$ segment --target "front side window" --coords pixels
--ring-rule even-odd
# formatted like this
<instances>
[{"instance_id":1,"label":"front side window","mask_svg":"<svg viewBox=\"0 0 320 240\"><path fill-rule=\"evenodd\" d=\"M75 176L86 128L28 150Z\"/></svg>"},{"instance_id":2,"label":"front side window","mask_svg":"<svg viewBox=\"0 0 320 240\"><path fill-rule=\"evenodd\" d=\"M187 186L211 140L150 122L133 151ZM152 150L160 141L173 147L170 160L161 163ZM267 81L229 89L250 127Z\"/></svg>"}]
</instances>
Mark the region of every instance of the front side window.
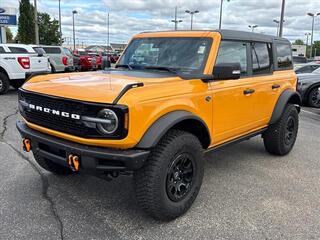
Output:
<instances>
[{"instance_id":1,"label":"front side window","mask_svg":"<svg viewBox=\"0 0 320 240\"><path fill-rule=\"evenodd\" d=\"M291 46L288 44L276 44L277 60L278 67L279 69L283 69L292 68L293 62L291 50Z\"/></svg>"},{"instance_id":2,"label":"front side window","mask_svg":"<svg viewBox=\"0 0 320 240\"><path fill-rule=\"evenodd\" d=\"M182 72L191 73L202 73L204 69L206 62L212 43L212 39L208 38L203 38L185 37L181 38L175 37L169 38L148 38L134 39L127 48L119 61L119 65L129 65L133 67L145 68L150 67L159 67L176 69Z\"/></svg>"},{"instance_id":3,"label":"front side window","mask_svg":"<svg viewBox=\"0 0 320 240\"><path fill-rule=\"evenodd\" d=\"M270 73L271 71L271 45L266 43L252 43L252 61L253 65L252 72L253 70L253 75L266 74Z\"/></svg>"},{"instance_id":4,"label":"front side window","mask_svg":"<svg viewBox=\"0 0 320 240\"><path fill-rule=\"evenodd\" d=\"M247 44L243 42L229 41L222 41L220 45L220 46L216 62L216 64L227 63L240 63L241 69L241 75L246 75L247 73Z\"/></svg>"}]
</instances>

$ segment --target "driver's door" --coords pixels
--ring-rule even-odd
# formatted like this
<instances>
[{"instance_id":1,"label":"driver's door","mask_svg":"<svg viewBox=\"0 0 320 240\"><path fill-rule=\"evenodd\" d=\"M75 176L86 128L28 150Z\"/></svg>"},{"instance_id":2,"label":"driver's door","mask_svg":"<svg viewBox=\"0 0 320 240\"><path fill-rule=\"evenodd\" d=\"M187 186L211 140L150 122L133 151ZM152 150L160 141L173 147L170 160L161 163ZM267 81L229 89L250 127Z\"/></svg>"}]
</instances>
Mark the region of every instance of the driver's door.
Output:
<instances>
[{"instance_id":1,"label":"driver's door","mask_svg":"<svg viewBox=\"0 0 320 240\"><path fill-rule=\"evenodd\" d=\"M249 44L245 42L235 41L222 41L220 45L219 52L217 57L216 64L225 63L239 62L241 66L241 78L236 80L216 80L211 83L213 107L213 128L212 141L213 145L217 145L233 139L252 131L255 121L256 121L254 113L254 87L252 83L252 79L249 72L248 63Z\"/></svg>"}]
</instances>

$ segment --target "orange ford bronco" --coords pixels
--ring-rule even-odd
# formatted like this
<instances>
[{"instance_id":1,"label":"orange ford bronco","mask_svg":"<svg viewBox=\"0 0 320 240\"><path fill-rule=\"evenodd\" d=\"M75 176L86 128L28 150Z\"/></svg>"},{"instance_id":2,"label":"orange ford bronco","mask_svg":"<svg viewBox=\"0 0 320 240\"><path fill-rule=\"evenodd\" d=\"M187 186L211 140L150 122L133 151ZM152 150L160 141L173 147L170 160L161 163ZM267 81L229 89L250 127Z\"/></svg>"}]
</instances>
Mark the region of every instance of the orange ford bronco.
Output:
<instances>
[{"instance_id":1,"label":"orange ford bronco","mask_svg":"<svg viewBox=\"0 0 320 240\"><path fill-rule=\"evenodd\" d=\"M292 67L292 55L290 42L286 39L245 32L222 30L220 31L185 31L140 33L133 38L119 60L115 68L97 72L60 74L36 76L23 85L19 92L19 107L23 120L16 123L23 140L25 151L32 151L35 159L41 167L56 174L70 174L77 171L105 177L109 179L123 173L133 173L136 195L139 204L146 212L157 219L170 220L182 215L190 208L200 189L204 172L203 153L242 140L258 135L262 135L267 152L276 155L286 155L292 150L298 131L298 115L301 99L296 90L297 79Z\"/></svg>"}]
</instances>

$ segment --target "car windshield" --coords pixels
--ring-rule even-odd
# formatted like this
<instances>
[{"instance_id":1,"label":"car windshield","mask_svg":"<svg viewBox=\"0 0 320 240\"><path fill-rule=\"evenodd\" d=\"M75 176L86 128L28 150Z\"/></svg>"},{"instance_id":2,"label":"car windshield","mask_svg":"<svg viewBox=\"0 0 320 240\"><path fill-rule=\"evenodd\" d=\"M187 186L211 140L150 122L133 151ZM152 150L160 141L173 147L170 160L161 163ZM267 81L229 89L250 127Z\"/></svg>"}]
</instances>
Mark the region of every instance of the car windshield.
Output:
<instances>
[{"instance_id":1,"label":"car windshield","mask_svg":"<svg viewBox=\"0 0 320 240\"><path fill-rule=\"evenodd\" d=\"M174 69L181 72L196 74L203 73L206 62L212 43L212 39L208 38L190 37L187 38L181 37L172 38L146 38L134 39L127 48L123 54L119 62L118 66L130 66L130 69L138 68L141 69L150 69L154 68L159 70L167 68Z\"/></svg>"}]
</instances>

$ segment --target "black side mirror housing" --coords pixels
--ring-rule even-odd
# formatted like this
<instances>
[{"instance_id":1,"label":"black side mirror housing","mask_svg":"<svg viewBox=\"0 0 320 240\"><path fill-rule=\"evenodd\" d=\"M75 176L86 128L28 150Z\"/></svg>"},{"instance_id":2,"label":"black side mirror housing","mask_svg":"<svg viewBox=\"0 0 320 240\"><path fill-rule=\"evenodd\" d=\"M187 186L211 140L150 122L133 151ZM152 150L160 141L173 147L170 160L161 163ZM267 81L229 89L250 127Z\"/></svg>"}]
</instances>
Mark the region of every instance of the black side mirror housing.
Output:
<instances>
[{"instance_id":1,"label":"black side mirror housing","mask_svg":"<svg viewBox=\"0 0 320 240\"><path fill-rule=\"evenodd\" d=\"M230 80L239 79L241 75L241 67L240 63L220 63L222 64L217 64L214 68L213 76L214 80Z\"/></svg>"}]
</instances>

